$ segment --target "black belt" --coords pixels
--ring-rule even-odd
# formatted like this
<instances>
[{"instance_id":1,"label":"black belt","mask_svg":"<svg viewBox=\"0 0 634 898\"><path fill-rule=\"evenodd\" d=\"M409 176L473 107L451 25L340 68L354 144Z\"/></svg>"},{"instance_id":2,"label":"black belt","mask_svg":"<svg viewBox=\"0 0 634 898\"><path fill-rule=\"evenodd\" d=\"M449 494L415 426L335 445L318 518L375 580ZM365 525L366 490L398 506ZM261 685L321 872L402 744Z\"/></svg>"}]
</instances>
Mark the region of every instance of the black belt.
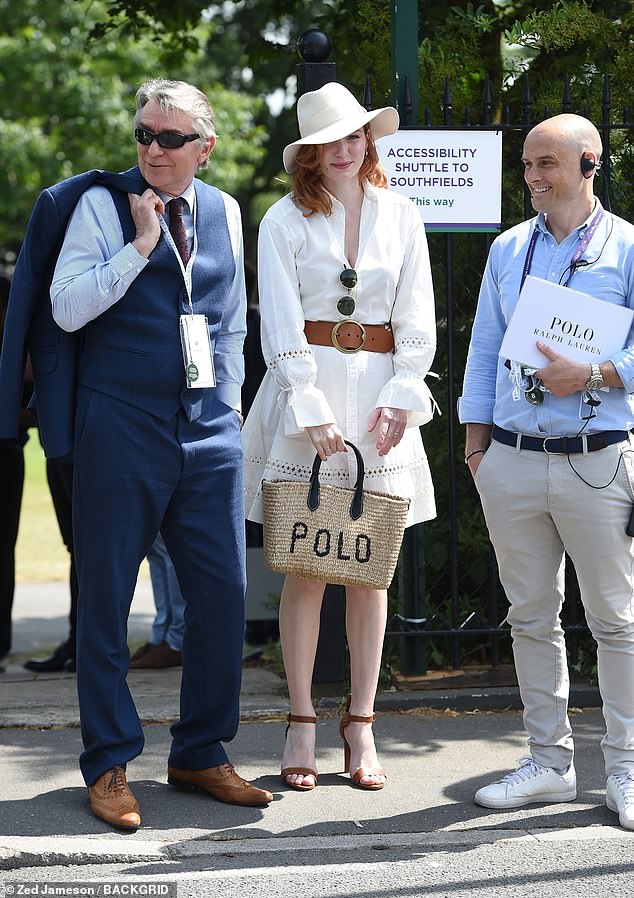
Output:
<instances>
[{"instance_id":1,"label":"black belt","mask_svg":"<svg viewBox=\"0 0 634 898\"><path fill-rule=\"evenodd\" d=\"M497 441L521 450L542 451L548 454L566 454L598 451L616 443L628 440L628 431L608 431L575 437L538 437L520 434L505 430L494 424L492 432L492 438Z\"/></svg>"}]
</instances>

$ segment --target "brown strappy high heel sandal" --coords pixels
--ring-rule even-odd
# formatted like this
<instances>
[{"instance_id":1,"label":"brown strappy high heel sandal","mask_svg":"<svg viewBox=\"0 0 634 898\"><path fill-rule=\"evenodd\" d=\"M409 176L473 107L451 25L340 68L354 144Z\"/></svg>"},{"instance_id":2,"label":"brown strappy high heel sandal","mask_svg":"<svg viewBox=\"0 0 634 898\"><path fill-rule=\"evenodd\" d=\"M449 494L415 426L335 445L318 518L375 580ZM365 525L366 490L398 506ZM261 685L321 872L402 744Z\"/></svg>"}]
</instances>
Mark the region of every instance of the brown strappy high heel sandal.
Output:
<instances>
[{"instance_id":1,"label":"brown strappy high heel sandal","mask_svg":"<svg viewBox=\"0 0 634 898\"><path fill-rule=\"evenodd\" d=\"M383 789L385 782L366 784L361 782L362 778L368 776L382 776L387 780L387 776L381 768L375 769L368 769L360 767L353 773L349 770L351 750L348 742L345 736L345 730L349 723L354 722L369 724L371 725L376 719L376 714L367 717L349 714L350 701L350 697L348 697L345 710L340 723L339 732L344 744L344 767L346 771L350 773L351 780L355 786L362 789L372 791L377 791Z\"/></svg>"},{"instance_id":2,"label":"brown strappy high heel sandal","mask_svg":"<svg viewBox=\"0 0 634 898\"><path fill-rule=\"evenodd\" d=\"M281 769L281 777L284 784L290 788L299 791L309 791L315 788L318 776L317 771L309 768L295 767L289 767ZM288 722L285 732L286 739L291 722L316 724L318 718L314 717L300 716L289 713L287 717ZM303 783L299 784L287 781L286 777L293 774L297 774L305 777L310 776L314 777L314 783Z\"/></svg>"}]
</instances>

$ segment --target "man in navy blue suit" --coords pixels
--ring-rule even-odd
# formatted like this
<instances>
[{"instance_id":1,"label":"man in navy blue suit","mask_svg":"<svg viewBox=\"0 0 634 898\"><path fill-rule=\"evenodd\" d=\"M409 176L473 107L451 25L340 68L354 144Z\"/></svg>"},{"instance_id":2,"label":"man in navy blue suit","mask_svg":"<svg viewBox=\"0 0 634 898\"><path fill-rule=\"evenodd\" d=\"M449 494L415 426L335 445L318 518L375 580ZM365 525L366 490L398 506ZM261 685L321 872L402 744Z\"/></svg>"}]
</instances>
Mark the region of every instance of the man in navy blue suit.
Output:
<instances>
[{"instance_id":1,"label":"man in navy blue suit","mask_svg":"<svg viewBox=\"0 0 634 898\"><path fill-rule=\"evenodd\" d=\"M127 782L126 766L143 748L143 731L126 682L129 659L125 628L139 567L160 530L175 567L186 605L180 719L171 727L172 743L168 764L168 782L178 788L203 790L221 801L248 806L265 806L273 796L242 779L229 762L223 744L234 737L238 724L244 615L245 567L240 411L246 309L240 212L234 199L194 177L206 164L215 142L213 114L205 95L186 82L149 81L138 90L135 128L139 166L111 183L103 180L84 191L71 216L49 290L54 321L66 332L81 332L74 417L74 534L79 583L77 679L84 749L80 761L93 813L117 828L134 829L141 825L139 806Z\"/></svg>"}]
</instances>

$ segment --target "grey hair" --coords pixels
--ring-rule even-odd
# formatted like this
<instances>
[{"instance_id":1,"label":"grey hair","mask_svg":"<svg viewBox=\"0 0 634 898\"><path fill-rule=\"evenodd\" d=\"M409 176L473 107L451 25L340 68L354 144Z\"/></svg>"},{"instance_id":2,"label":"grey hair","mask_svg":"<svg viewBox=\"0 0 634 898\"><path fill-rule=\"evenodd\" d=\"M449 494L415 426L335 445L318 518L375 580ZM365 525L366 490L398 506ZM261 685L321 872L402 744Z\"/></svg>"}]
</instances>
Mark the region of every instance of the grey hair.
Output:
<instances>
[{"instance_id":1,"label":"grey hair","mask_svg":"<svg viewBox=\"0 0 634 898\"><path fill-rule=\"evenodd\" d=\"M216 135L214 112L205 94L193 85L186 82L163 79L152 79L141 84L136 94L136 105L135 126L139 123L142 111L146 104L152 101L156 102L164 112L169 114L175 112L182 112L190 116L195 130L201 137L199 143L202 148L208 138ZM200 167L206 167L206 161Z\"/></svg>"}]
</instances>

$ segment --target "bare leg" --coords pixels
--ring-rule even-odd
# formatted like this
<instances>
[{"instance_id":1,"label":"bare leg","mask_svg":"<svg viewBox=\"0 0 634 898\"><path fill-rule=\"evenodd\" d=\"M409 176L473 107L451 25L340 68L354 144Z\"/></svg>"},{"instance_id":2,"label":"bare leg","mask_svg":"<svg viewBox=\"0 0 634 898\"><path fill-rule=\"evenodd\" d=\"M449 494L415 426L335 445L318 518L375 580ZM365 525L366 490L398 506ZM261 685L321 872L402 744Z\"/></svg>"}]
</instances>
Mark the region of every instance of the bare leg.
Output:
<instances>
[{"instance_id":1,"label":"bare leg","mask_svg":"<svg viewBox=\"0 0 634 898\"><path fill-rule=\"evenodd\" d=\"M351 667L351 698L350 713L359 716L372 716L379 675L387 613L387 591L357 587L347 587L346 625ZM353 722L346 727L345 734L351 749L350 769L353 773L361 767L371 770L380 770L371 725ZM361 784L371 784L385 782L385 775L372 774L361 778Z\"/></svg>"},{"instance_id":2,"label":"bare leg","mask_svg":"<svg viewBox=\"0 0 634 898\"><path fill-rule=\"evenodd\" d=\"M291 713L300 716L314 716L311 688L315 657L319 633L320 615L325 583L305 580L287 575L283 587L279 612L280 638L291 706ZM289 728L282 758L282 768L293 767L306 767L316 770L315 751L315 725L292 722ZM288 783L305 784L315 783L313 777L290 773L286 778Z\"/></svg>"}]
</instances>

